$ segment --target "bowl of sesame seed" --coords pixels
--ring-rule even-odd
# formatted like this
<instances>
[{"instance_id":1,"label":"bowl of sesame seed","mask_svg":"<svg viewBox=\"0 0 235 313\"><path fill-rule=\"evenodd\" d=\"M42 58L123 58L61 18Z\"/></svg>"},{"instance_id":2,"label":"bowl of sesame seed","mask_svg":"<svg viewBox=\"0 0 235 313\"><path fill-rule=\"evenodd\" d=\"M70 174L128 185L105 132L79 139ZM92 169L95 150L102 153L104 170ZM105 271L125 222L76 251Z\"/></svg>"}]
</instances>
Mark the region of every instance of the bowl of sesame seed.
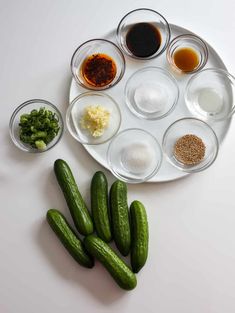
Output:
<instances>
[{"instance_id":1,"label":"bowl of sesame seed","mask_svg":"<svg viewBox=\"0 0 235 313\"><path fill-rule=\"evenodd\" d=\"M208 124L201 120L194 118L182 118L171 124L164 133L162 144L163 151L167 159L172 165L180 170L190 173L199 172L208 168L215 160L217 156L219 148L219 145L217 137L213 129Z\"/></svg>"}]
</instances>

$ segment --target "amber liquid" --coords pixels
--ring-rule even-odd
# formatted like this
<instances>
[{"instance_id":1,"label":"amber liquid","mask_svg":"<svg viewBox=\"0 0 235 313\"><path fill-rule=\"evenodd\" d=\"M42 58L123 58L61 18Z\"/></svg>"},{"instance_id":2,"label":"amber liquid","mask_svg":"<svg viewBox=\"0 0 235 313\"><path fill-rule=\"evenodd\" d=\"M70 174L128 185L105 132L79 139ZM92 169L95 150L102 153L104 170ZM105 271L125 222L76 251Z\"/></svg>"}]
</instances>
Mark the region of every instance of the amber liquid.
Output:
<instances>
[{"instance_id":1,"label":"amber liquid","mask_svg":"<svg viewBox=\"0 0 235 313\"><path fill-rule=\"evenodd\" d=\"M175 64L178 68L184 72L190 72L194 70L198 67L199 63L199 58L198 54L194 49L185 47L186 48L180 48L175 51L173 55L173 59Z\"/></svg>"},{"instance_id":2,"label":"amber liquid","mask_svg":"<svg viewBox=\"0 0 235 313\"><path fill-rule=\"evenodd\" d=\"M161 43L161 35L159 31L155 26L150 23L137 23L132 26L128 31L126 37L126 44L131 53L135 56L139 57L143 57L143 58L152 56L154 54L159 50Z\"/></svg>"},{"instance_id":3,"label":"amber liquid","mask_svg":"<svg viewBox=\"0 0 235 313\"><path fill-rule=\"evenodd\" d=\"M107 55L102 53L97 53L99 54L94 54L90 56L84 61L81 69L82 75L87 83L88 84L95 87L102 87L106 86L112 82L116 75L117 69L116 65L114 61L111 57Z\"/></svg>"}]
</instances>

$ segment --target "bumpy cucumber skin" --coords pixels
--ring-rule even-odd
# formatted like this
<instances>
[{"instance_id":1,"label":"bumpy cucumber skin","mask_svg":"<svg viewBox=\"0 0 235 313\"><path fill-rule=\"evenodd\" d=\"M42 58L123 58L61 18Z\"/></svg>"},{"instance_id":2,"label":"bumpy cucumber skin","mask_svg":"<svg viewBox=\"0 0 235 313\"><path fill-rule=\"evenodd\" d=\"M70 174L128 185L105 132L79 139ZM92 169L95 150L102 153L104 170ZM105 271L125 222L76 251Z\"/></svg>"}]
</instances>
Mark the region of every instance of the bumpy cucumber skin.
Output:
<instances>
[{"instance_id":1,"label":"bumpy cucumber skin","mask_svg":"<svg viewBox=\"0 0 235 313\"><path fill-rule=\"evenodd\" d=\"M149 236L147 216L145 208L143 204L139 201L136 200L131 203L130 209L131 225L132 236L131 255L131 263L132 269L134 273L138 273L145 264L147 259L148 253L148 248Z\"/></svg>"},{"instance_id":2,"label":"bumpy cucumber skin","mask_svg":"<svg viewBox=\"0 0 235 313\"><path fill-rule=\"evenodd\" d=\"M90 236L85 237L84 242L85 247L90 254L94 257L98 259L103 265L121 288L127 290L131 290L135 288L137 284L137 280L135 274L131 270L117 254L112 250L110 246L101 239L93 235L88 235Z\"/></svg>"},{"instance_id":3,"label":"bumpy cucumber skin","mask_svg":"<svg viewBox=\"0 0 235 313\"><path fill-rule=\"evenodd\" d=\"M99 171L94 174L91 183L91 208L93 219L94 224L96 232L99 237L106 242L110 242L112 239L110 220L109 216L108 197L108 183L106 177L104 173Z\"/></svg>"},{"instance_id":4,"label":"bumpy cucumber skin","mask_svg":"<svg viewBox=\"0 0 235 313\"><path fill-rule=\"evenodd\" d=\"M87 253L81 240L77 237L65 218L59 211L54 209L50 209L47 213L47 220L50 226L57 236L61 242L73 258L81 265L88 268L92 268L94 265L94 259Z\"/></svg>"},{"instance_id":5,"label":"bumpy cucumber skin","mask_svg":"<svg viewBox=\"0 0 235 313\"><path fill-rule=\"evenodd\" d=\"M93 233L93 223L90 214L82 197L79 191L71 170L67 163L63 160L57 159L54 164L54 169L57 179L65 198L71 214L75 225L77 229L81 234L86 235Z\"/></svg>"},{"instance_id":6,"label":"bumpy cucumber skin","mask_svg":"<svg viewBox=\"0 0 235 313\"><path fill-rule=\"evenodd\" d=\"M130 226L129 213L127 199L127 187L125 183L121 181L117 180L112 184L110 192L110 199L111 217L113 237L116 245L119 250L123 256L127 256L129 254L131 243L131 235Z\"/></svg>"}]
</instances>

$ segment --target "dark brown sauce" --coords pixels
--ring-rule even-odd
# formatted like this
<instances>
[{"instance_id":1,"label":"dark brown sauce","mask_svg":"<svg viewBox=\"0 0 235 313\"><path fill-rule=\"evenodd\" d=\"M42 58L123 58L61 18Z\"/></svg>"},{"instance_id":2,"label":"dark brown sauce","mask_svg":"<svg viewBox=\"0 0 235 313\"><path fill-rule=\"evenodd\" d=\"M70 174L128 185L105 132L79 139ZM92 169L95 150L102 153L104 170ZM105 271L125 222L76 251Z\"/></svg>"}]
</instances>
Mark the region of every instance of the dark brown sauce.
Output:
<instances>
[{"instance_id":1,"label":"dark brown sauce","mask_svg":"<svg viewBox=\"0 0 235 313\"><path fill-rule=\"evenodd\" d=\"M150 23L137 23L132 26L128 31L126 37L126 43L128 48L134 56L141 57L146 58L144 57L149 57L156 53L159 49L161 44L161 35L159 31L155 26Z\"/></svg>"},{"instance_id":2,"label":"dark brown sauce","mask_svg":"<svg viewBox=\"0 0 235 313\"><path fill-rule=\"evenodd\" d=\"M174 62L177 67L184 72L190 72L194 70L198 67L199 63L199 58L198 54L194 49L187 47L183 48L180 48L175 51L173 55Z\"/></svg>"},{"instance_id":3,"label":"dark brown sauce","mask_svg":"<svg viewBox=\"0 0 235 313\"><path fill-rule=\"evenodd\" d=\"M98 54L94 54L90 56L83 62L82 69L82 74L86 82L90 85L96 87L103 87L111 83L115 77L116 75L117 70L116 65L113 59L109 56L105 54L99 53Z\"/></svg>"}]
</instances>

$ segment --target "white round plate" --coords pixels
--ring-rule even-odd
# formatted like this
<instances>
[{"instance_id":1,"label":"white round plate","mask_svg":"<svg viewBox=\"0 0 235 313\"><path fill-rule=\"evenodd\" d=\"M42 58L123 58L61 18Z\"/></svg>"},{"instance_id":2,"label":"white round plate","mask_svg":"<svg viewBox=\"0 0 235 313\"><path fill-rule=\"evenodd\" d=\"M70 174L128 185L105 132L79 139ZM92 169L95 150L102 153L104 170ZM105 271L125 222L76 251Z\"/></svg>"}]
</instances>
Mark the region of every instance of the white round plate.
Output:
<instances>
[{"instance_id":1,"label":"white round plate","mask_svg":"<svg viewBox=\"0 0 235 313\"><path fill-rule=\"evenodd\" d=\"M180 75L170 69L166 59L166 51L160 56L151 60L135 60L125 55L126 61L126 70L123 78L116 86L104 91L106 93L112 96L116 101L119 104L122 115L122 122L120 130L128 128L142 128L153 134L161 145L163 134L169 125L176 120L185 117L191 117L192 115L187 108L184 99L184 93L185 87L191 75ZM180 92L179 100L174 111L172 112L166 117L162 119L153 121L140 119L130 112L125 103L124 94L124 90L127 79L137 70L147 66L158 66L170 70L173 75L177 80L179 86ZM148 181L151 182L163 182L175 180L190 174L181 171L175 168L163 157L162 165L158 173ZM105 168L109 169L106 158L106 154L109 143L98 145L84 145L84 147L91 156ZM205 68L221 68L227 70L223 62L214 49L208 44L209 56L208 61ZM216 133L220 144L221 144L229 128L231 119L227 119L227 120L210 124ZM70 102L79 94L88 90L77 85L74 79L72 79L70 90ZM192 32L178 26L171 24L171 39L179 35ZM110 40L116 43L116 32L112 30L105 38Z\"/></svg>"}]
</instances>

